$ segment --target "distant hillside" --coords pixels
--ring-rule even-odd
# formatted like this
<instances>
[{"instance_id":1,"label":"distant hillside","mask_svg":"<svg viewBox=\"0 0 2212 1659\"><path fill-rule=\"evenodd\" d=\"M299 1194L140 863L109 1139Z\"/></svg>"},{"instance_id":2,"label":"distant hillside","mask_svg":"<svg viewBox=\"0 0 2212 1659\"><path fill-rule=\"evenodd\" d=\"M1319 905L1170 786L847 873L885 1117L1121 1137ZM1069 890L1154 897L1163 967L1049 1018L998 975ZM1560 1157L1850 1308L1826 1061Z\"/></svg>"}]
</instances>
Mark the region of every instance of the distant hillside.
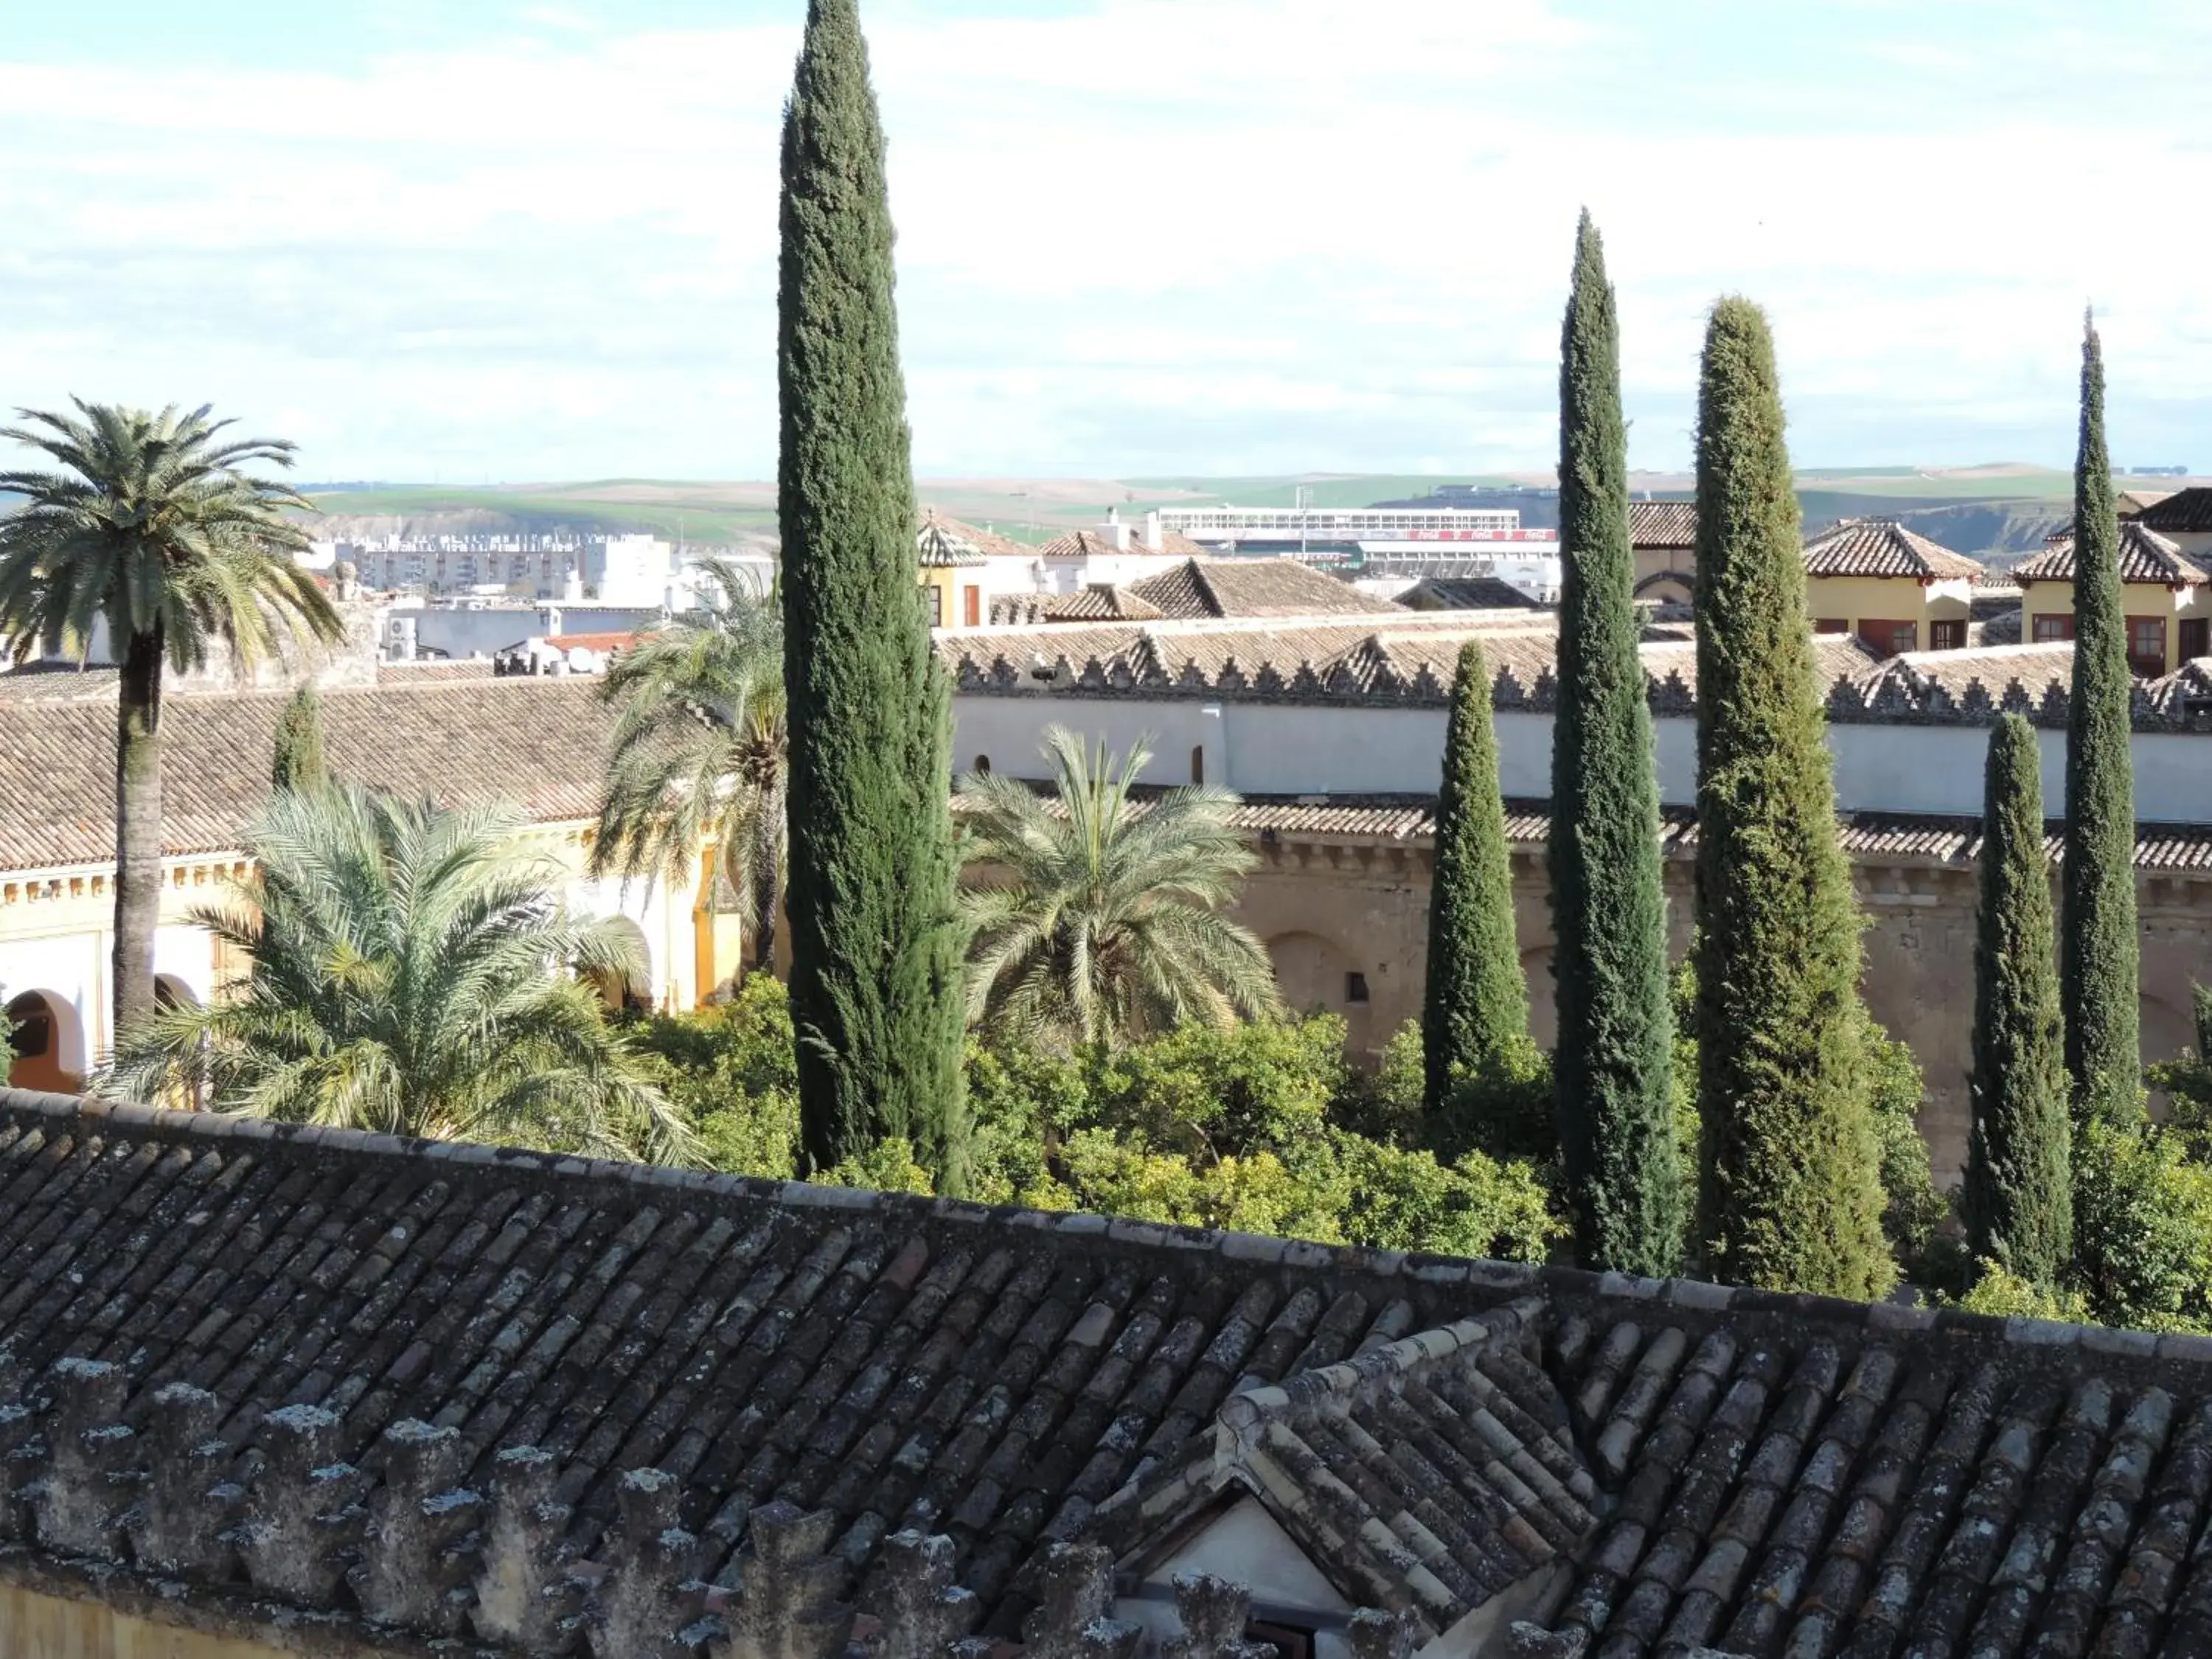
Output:
<instances>
[{"instance_id":1,"label":"distant hillside","mask_svg":"<svg viewBox=\"0 0 2212 1659\"><path fill-rule=\"evenodd\" d=\"M319 533L345 538L396 533L554 531L649 532L690 543L772 546L776 533L772 483L611 479L477 488L388 484L315 494L324 515ZM1318 507L1425 501L1441 483L1486 484L1498 490L1483 502L1518 509L1529 527L1556 526L1557 505L1547 471L1513 475L1313 473L1282 476L923 479L916 489L920 502L1026 543L1101 521L1111 509L1135 520L1153 507L1290 506L1301 490ZM1816 532L1846 516L1892 516L1953 550L2003 563L2030 551L2070 516L2071 478L2064 471L2003 464L1942 470L1899 466L1801 470L1797 483L1808 532ZM1637 494L1686 500L1694 481L1682 474L1636 473L1630 482Z\"/></svg>"}]
</instances>

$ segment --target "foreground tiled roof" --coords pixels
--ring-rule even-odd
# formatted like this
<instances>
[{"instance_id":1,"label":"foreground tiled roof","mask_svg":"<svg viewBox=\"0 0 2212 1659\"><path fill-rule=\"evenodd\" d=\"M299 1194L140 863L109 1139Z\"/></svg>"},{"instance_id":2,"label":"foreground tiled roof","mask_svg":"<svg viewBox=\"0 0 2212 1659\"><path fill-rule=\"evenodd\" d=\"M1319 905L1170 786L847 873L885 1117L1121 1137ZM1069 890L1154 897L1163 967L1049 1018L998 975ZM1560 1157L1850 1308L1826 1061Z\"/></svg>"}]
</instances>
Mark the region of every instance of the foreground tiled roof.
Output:
<instances>
[{"instance_id":1,"label":"foreground tiled roof","mask_svg":"<svg viewBox=\"0 0 2212 1659\"><path fill-rule=\"evenodd\" d=\"M372 687L325 690L321 699L327 758L333 773L401 794L514 803L540 822L593 816L610 719L586 677L491 676L480 666L466 675L395 676ZM108 697L55 701L0 696L0 869L109 862L115 854L112 811L115 724L112 691ZM289 694L277 691L181 696L164 702L163 852L170 856L233 848L267 794L277 717Z\"/></svg>"},{"instance_id":2,"label":"foreground tiled roof","mask_svg":"<svg viewBox=\"0 0 2212 1659\"><path fill-rule=\"evenodd\" d=\"M407 1650L653 1654L842 1652L833 1607L898 1576L906 1617L940 1607L939 1633L1043 1632L1082 1576L1077 1626L1106 1605L1105 1574L1209 1515L1224 1494L1255 1498L1351 1601L1401 1612L1416 1647L1509 1584L1531 1587L1517 1650L1598 1655L2197 1654L2212 1639L2212 1556L2197 1547L2212 1503L2212 1342L1521 1267L1413 1256L316 1131L0 1093L0 1577L204 1623L227 1607L270 1631L315 1623L331 1653L374 1620ZM780 1601L822 1620L827 1645L748 1645Z\"/></svg>"},{"instance_id":3,"label":"foreground tiled roof","mask_svg":"<svg viewBox=\"0 0 2212 1659\"><path fill-rule=\"evenodd\" d=\"M2212 487L2200 485L2164 494L2144 507L2135 521L2152 531L2187 533L2212 532Z\"/></svg>"},{"instance_id":4,"label":"foreground tiled roof","mask_svg":"<svg viewBox=\"0 0 2212 1659\"><path fill-rule=\"evenodd\" d=\"M2179 548L2142 519L2122 522L2120 528L2120 568L2123 582L2164 585L2192 585L2208 581L2206 571L2180 552ZM2017 567L2012 575L2021 584L2047 580L2072 582L2075 574L2074 536L2068 531L2050 538L2044 550Z\"/></svg>"},{"instance_id":5,"label":"foreground tiled roof","mask_svg":"<svg viewBox=\"0 0 2212 1659\"><path fill-rule=\"evenodd\" d=\"M1693 550L1696 543L1697 514L1694 501L1631 501L1628 507L1632 545L1642 550Z\"/></svg>"},{"instance_id":6,"label":"foreground tiled roof","mask_svg":"<svg viewBox=\"0 0 2212 1659\"><path fill-rule=\"evenodd\" d=\"M1395 604L1360 593L1347 583L1288 558L1191 559L1171 569L1139 580L1128 588L1135 597L1157 607L1163 616L1176 618L1311 617L1334 614L1369 615L1397 610Z\"/></svg>"},{"instance_id":7,"label":"foreground tiled roof","mask_svg":"<svg viewBox=\"0 0 2212 1659\"><path fill-rule=\"evenodd\" d=\"M1893 520L1845 520L1806 544L1805 556L1807 574L1821 578L1908 577L1926 580L1971 580L1982 574L1984 567L1902 526Z\"/></svg>"}]
</instances>

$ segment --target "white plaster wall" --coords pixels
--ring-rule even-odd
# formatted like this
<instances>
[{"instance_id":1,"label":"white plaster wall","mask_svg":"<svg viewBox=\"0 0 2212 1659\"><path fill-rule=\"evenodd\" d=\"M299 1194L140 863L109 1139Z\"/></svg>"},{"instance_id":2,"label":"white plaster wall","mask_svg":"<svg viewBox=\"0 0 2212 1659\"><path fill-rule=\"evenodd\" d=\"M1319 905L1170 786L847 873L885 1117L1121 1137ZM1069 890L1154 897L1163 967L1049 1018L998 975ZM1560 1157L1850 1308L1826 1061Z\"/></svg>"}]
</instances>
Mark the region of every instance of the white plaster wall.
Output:
<instances>
[{"instance_id":1,"label":"white plaster wall","mask_svg":"<svg viewBox=\"0 0 2212 1659\"><path fill-rule=\"evenodd\" d=\"M1152 702L1125 698L1089 698L1007 696L955 697L953 768L956 775L974 769L979 757L988 757L992 772L1029 780L1048 779L1051 770L1041 750L1043 732L1053 724L1064 725L1094 742L1103 738L1117 755L1146 739L1153 757L1139 779L1148 784L1170 785L1189 783L1191 750L1204 748L1206 778L1252 793L1258 787L1237 781L1234 759L1224 747L1224 706L1187 700Z\"/></svg>"},{"instance_id":2,"label":"white plaster wall","mask_svg":"<svg viewBox=\"0 0 2212 1659\"><path fill-rule=\"evenodd\" d=\"M1113 1616L1146 1627L1149 1649L1180 1633L1170 1593L1176 1575L1204 1572L1245 1586L1252 1592L1255 1618L1280 1613L1291 1625L1310 1627L1314 1621L1297 1613L1320 1615L1334 1627L1316 1629L1315 1659L1349 1659L1350 1644L1342 1625L1353 1609L1258 1500L1248 1495L1239 1499L1146 1573L1143 1583L1156 1592L1150 1596L1119 1598Z\"/></svg>"},{"instance_id":3,"label":"white plaster wall","mask_svg":"<svg viewBox=\"0 0 2212 1659\"><path fill-rule=\"evenodd\" d=\"M1155 755L1145 782L1187 782L1189 749L1206 746L1206 778L1252 795L1432 793L1438 785L1447 714L1442 708L1366 708L1226 702L977 695L955 697L956 769L969 770L980 753L990 756L994 769L1028 779L1047 775L1036 746L1044 726L1057 721L1120 750L1149 733ZM1987 726L1836 724L1827 729L1842 809L1973 817L1981 812ZM2212 736L2138 732L2133 738L2137 817L2150 822L2212 823ZM1502 712L1496 716L1502 791L1510 797L1549 797L1553 723L1549 714ZM1674 716L1654 721L1661 799L1672 806L1695 802L1695 720ZM2047 811L2063 811L2065 741L2063 731L2038 730Z\"/></svg>"},{"instance_id":4,"label":"white plaster wall","mask_svg":"<svg viewBox=\"0 0 2212 1659\"><path fill-rule=\"evenodd\" d=\"M645 942L648 988L655 1006L690 1007L696 1000L690 982L693 977L689 890L673 894L665 882L653 884L649 892L644 882L580 878L565 884L563 900L574 914L588 918L623 917L637 925Z\"/></svg>"},{"instance_id":5,"label":"white plaster wall","mask_svg":"<svg viewBox=\"0 0 2212 1659\"><path fill-rule=\"evenodd\" d=\"M84 932L71 934L0 943L0 1004L31 991L41 992L65 1005L75 1014L74 1030L64 1033L63 1062L68 1070L82 1074L96 1059L103 1019L105 977L104 933Z\"/></svg>"},{"instance_id":6,"label":"white plaster wall","mask_svg":"<svg viewBox=\"0 0 2212 1659\"><path fill-rule=\"evenodd\" d=\"M213 1000L216 988L213 936L195 926L165 926L156 929L155 946L155 969L157 975L173 978L189 989L194 1000L204 1005Z\"/></svg>"}]
</instances>

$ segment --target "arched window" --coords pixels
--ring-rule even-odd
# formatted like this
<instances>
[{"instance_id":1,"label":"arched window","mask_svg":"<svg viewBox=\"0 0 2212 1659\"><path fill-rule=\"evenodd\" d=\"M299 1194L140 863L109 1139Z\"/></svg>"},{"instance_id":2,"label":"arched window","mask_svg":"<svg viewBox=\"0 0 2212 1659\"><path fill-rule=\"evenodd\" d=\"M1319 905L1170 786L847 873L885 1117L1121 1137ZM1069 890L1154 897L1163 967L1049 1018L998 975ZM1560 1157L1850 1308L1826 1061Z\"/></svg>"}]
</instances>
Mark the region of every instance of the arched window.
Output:
<instances>
[{"instance_id":1,"label":"arched window","mask_svg":"<svg viewBox=\"0 0 2212 1659\"><path fill-rule=\"evenodd\" d=\"M989 775L992 769L990 757L986 754L979 754L975 757L971 769L979 775Z\"/></svg>"}]
</instances>

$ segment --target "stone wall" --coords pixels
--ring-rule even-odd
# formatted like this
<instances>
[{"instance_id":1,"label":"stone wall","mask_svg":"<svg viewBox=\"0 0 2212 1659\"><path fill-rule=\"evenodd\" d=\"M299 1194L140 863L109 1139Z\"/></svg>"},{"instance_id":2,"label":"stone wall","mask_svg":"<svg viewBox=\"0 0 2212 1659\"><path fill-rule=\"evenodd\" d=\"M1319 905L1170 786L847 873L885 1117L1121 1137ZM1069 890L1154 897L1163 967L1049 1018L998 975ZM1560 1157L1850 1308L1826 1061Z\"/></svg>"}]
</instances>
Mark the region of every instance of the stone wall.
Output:
<instances>
[{"instance_id":1,"label":"stone wall","mask_svg":"<svg viewBox=\"0 0 2212 1659\"><path fill-rule=\"evenodd\" d=\"M1425 844L1288 837L1261 843L1262 863L1248 881L1237 916L1267 941L1291 1006L1343 1014L1354 1050L1377 1053L1403 1021L1419 1017L1425 994L1430 854ZM1973 947L1978 877L1975 870L1902 860L1857 862L1854 877L1867 922L1863 992L1869 1008L1892 1036L1910 1044L1925 1072L1928 1096L1921 1121L1939 1180L1955 1182L1966 1158L1973 1001ZM2191 982L2212 982L2212 880L2148 875L2141 877L2143 1048L2147 1060L2170 1058L2191 1041ZM1547 1048L1555 1040L1548 878L1540 854L1524 850L1514 855L1517 932L1530 989L1533 1032ZM1671 942L1677 959L1688 951L1692 911L1692 866L1685 857L1667 865Z\"/></svg>"}]
</instances>

